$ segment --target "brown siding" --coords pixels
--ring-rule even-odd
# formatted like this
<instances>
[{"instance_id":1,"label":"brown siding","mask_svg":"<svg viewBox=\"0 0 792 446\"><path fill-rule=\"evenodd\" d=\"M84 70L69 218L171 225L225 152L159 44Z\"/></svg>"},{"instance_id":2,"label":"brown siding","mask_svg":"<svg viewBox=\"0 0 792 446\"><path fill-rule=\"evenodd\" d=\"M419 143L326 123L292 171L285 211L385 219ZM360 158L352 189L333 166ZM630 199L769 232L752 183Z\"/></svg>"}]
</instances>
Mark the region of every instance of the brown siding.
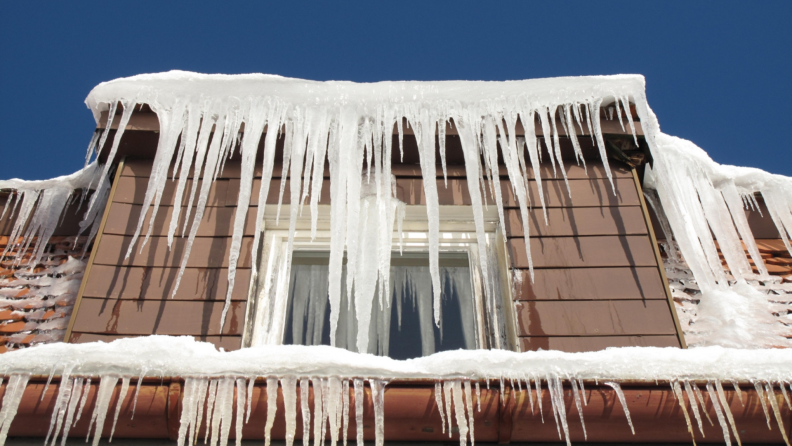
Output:
<instances>
[{"instance_id":1,"label":"brown siding","mask_svg":"<svg viewBox=\"0 0 792 446\"><path fill-rule=\"evenodd\" d=\"M142 233L129 258L125 256L138 222L148 183L152 159L125 162L103 232L96 253L91 273L86 278L82 301L75 318L70 342L86 342L158 334L191 336L230 350L240 348L250 279L252 237L244 237L229 311L221 333L220 321L228 286L228 259L236 202L227 204L229 184L234 180L223 176L211 186L206 210L192 247L188 263L176 294L172 295L187 240L179 235L185 219L192 181L187 181L180 216L179 229L169 250L166 236L174 208L174 197L178 182L167 180L159 209L145 246L141 249L145 234L149 233L147 214ZM255 214L248 214L245 235L253 235ZM224 172L239 171L238 167L228 163Z\"/></svg>"},{"instance_id":2,"label":"brown siding","mask_svg":"<svg viewBox=\"0 0 792 446\"><path fill-rule=\"evenodd\" d=\"M680 346L676 329L638 193L632 174L623 168L615 168L613 190L609 181L595 173L601 171L601 165L589 165L594 178L569 177L570 198L564 181L556 179L542 182L547 210L547 221L535 198L531 201L536 207L530 210L530 250L535 270L533 282L529 273L524 226L519 209L507 209L506 214L507 247L512 267L512 285L519 349L524 350L551 349L575 352L625 346ZM510 206L516 205L508 183L503 183L504 203ZM533 180L529 184L534 197L538 196L538 185Z\"/></svg>"},{"instance_id":3,"label":"brown siding","mask_svg":"<svg viewBox=\"0 0 792 446\"><path fill-rule=\"evenodd\" d=\"M525 250L525 233L505 168L500 168L501 190L506 212L507 245L514 270L514 295L522 348L551 345L564 350L592 349L614 345L668 345L674 333L659 273L631 171L620 164L613 165L613 186L601 163L590 161L586 168L567 161L568 188L559 171L554 178L550 164L542 164L542 187L548 223L540 206L538 182L529 180L532 255L537 274L534 283L529 280ZM148 242L141 250L142 235L129 258L125 256L144 202L152 160L132 160L125 164L102 237L96 252L94 270L86 280L84 303L77 316L72 340L77 343L98 336L136 336L155 333L189 335L204 339L219 335L219 319L228 285L227 270L232 228L239 191L240 165L229 160L218 180L211 186L207 206L177 295L171 296L187 239L177 236L169 250L166 234L174 208L173 200L178 182L168 180ZM222 331L224 349L240 344L250 277L252 237L255 225L255 210L250 210L247 216L236 284L232 294L233 307ZM465 166L449 165L447 185L441 168L436 171L440 205L470 205ZM394 165L398 198L410 205L426 204L420 168L415 164ZM266 203L277 204L281 183L281 168L276 165ZM186 185L180 213L180 228L184 223L192 179ZM320 203L329 204L329 180L326 168ZM249 204L256 206L262 180L255 178ZM585 318L609 320L568 325L565 320ZM290 183L286 180L283 204L290 204ZM627 316L636 319L626 325L612 321ZM496 200L488 190L486 200L492 204ZM253 176L261 176L258 165ZM142 234L149 230L147 219Z\"/></svg>"}]
</instances>

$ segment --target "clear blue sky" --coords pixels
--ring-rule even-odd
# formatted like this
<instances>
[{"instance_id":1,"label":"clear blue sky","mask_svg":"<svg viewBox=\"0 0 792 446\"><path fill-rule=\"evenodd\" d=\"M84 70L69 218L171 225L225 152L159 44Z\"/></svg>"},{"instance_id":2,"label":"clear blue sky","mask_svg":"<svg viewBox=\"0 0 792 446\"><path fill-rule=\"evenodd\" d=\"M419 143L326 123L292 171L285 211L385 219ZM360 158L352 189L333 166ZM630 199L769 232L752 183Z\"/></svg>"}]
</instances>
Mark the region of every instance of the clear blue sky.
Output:
<instances>
[{"instance_id":1,"label":"clear blue sky","mask_svg":"<svg viewBox=\"0 0 792 446\"><path fill-rule=\"evenodd\" d=\"M263 72L317 80L498 80L577 75L636 73L646 75L648 98L664 132L695 141L718 162L758 167L773 172L792 176L792 156L788 134L792 120L792 1L740 2L725 1L661 2L633 1L510 2L426 1L357 2L157 2L4 2L0 21L1 100L0 178L40 179L70 173L82 167L83 156L95 122L82 102L92 87L102 81L142 73L176 69L215 73Z\"/></svg>"}]
</instances>

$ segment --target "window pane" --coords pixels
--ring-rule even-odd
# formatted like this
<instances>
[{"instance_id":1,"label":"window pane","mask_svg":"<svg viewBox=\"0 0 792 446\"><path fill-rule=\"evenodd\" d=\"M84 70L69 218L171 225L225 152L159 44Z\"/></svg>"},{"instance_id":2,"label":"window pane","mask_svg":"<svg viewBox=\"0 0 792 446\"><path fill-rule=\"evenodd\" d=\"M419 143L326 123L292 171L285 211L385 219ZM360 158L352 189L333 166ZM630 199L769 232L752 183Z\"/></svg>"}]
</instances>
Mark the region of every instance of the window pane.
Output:
<instances>
[{"instance_id":1,"label":"window pane","mask_svg":"<svg viewBox=\"0 0 792 446\"><path fill-rule=\"evenodd\" d=\"M400 359L413 358L447 350L476 348L476 325L470 273L466 254L450 253L441 255L442 302L440 328L435 324L432 309L432 287L428 264L428 255L424 253L407 253L403 255L395 254L392 260L390 290L385 300L375 295L369 332L368 352ZM284 344L330 345L330 309L327 293L329 257L327 253L295 252L291 272L289 298ZM336 346L355 351L357 330L354 303L347 297L345 268L342 280L342 294L336 339Z\"/></svg>"}]
</instances>

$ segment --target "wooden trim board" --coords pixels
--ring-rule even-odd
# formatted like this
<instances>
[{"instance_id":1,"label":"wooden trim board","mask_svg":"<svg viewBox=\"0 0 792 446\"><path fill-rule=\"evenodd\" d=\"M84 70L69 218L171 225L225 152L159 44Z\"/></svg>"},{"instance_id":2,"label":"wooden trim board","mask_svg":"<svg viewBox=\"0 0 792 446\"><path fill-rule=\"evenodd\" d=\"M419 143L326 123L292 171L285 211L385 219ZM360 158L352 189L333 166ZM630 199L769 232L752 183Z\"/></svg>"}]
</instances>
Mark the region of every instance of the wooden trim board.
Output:
<instances>
[{"instance_id":1,"label":"wooden trim board","mask_svg":"<svg viewBox=\"0 0 792 446\"><path fill-rule=\"evenodd\" d=\"M106 223L109 217L114 196L116 192L124 165L125 159L122 158L117 165L112 186L110 191L99 228L94 240L94 243L85 271L65 334L63 339L66 343L70 342L70 339L75 321L76 321L85 288L99 247Z\"/></svg>"}]
</instances>

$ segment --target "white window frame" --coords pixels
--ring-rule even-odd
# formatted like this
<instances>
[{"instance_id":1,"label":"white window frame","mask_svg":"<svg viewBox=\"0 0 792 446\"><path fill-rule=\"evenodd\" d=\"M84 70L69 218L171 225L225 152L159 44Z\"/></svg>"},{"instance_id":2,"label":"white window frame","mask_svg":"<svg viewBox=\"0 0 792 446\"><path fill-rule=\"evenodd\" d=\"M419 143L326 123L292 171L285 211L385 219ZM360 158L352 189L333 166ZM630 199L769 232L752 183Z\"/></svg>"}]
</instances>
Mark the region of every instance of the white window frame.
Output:
<instances>
[{"instance_id":1,"label":"white window frame","mask_svg":"<svg viewBox=\"0 0 792 446\"><path fill-rule=\"evenodd\" d=\"M440 252L465 252L468 257L474 300L476 331L476 348L516 348L516 330L514 308L512 300L508 256L494 205L484 212L485 232L489 245L495 249L497 259L490 254L490 274L497 274L501 296L492 300L497 311L503 318L495 335L498 339L493 340L492 317L487 311L494 305L487 305L478 258L480 252L472 216L472 209L468 206L440 206ZM283 343L289 299L290 272L279 267L288 249L288 224L289 206L282 206L280 220L276 220L275 209L268 209L265 213L264 229L262 237L258 278L251 281L243 343L247 347L263 345L279 345ZM298 218L293 243L293 251L330 251L329 206L320 206L315 240L311 238L311 218L309 209ZM426 206L407 206L403 223L401 244L404 252L429 252ZM401 245L398 231L394 224L393 251L398 251ZM262 290L270 290L268 295Z\"/></svg>"}]
</instances>

